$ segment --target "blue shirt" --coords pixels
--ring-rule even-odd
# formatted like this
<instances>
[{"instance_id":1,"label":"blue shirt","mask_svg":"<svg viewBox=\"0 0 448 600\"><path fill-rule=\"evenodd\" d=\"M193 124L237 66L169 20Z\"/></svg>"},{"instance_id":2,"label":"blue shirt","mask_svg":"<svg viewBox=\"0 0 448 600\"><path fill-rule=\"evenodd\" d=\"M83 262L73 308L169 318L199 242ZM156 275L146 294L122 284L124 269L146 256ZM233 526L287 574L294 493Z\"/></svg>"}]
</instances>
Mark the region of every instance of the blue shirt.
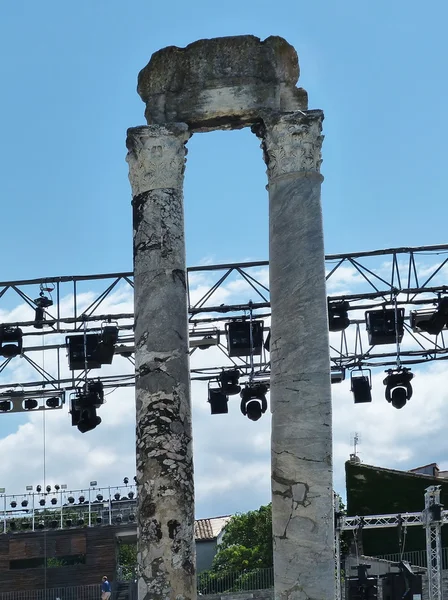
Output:
<instances>
[{"instance_id":1,"label":"blue shirt","mask_svg":"<svg viewBox=\"0 0 448 600\"><path fill-rule=\"evenodd\" d=\"M110 592L111 590L110 582L107 580L102 582L101 589L102 592Z\"/></svg>"}]
</instances>

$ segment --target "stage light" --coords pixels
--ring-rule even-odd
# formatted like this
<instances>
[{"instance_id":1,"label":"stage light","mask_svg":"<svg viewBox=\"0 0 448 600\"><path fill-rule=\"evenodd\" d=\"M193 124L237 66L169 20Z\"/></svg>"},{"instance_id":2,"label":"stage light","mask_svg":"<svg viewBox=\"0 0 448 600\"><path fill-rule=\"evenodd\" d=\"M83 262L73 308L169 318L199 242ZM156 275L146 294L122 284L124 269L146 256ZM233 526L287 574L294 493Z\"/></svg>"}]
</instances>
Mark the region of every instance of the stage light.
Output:
<instances>
[{"instance_id":1,"label":"stage light","mask_svg":"<svg viewBox=\"0 0 448 600\"><path fill-rule=\"evenodd\" d=\"M57 498L53 497L51 500L51 504L54 505L58 504L57 503Z\"/></svg>"},{"instance_id":2,"label":"stage light","mask_svg":"<svg viewBox=\"0 0 448 600\"><path fill-rule=\"evenodd\" d=\"M99 381L89 381L82 390L78 390L75 397L72 400L70 412L72 416L72 425L77 426L79 431L84 433L93 429L101 423L101 418L96 415L96 408L98 408L103 404L104 400L103 384Z\"/></svg>"},{"instance_id":3,"label":"stage light","mask_svg":"<svg viewBox=\"0 0 448 600\"><path fill-rule=\"evenodd\" d=\"M370 370L361 370L360 372L351 372L351 390L353 394L355 404L360 403L368 403L372 401L371 390L371 375Z\"/></svg>"},{"instance_id":4,"label":"stage light","mask_svg":"<svg viewBox=\"0 0 448 600\"><path fill-rule=\"evenodd\" d=\"M0 325L0 354L6 358L9 358L17 356L21 354L23 345L22 337L23 337L21 328L16 327L12 327L5 325Z\"/></svg>"},{"instance_id":5,"label":"stage light","mask_svg":"<svg viewBox=\"0 0 448 600\"><path fill-rule=\"evenodd\" d=\"M350 306L347 301L328 301L328 312L329 332L338 332L343 330L347 328L350 324L350 320L348 316L348 310Z\"/></svg>"},{"instance_id":6,"label":"stage light","mask_svg":"<svg viewBox=\"0 0 448 600\"><path fill-rule=\"evenodd\" d=\"M80 504L83 504L85 501L85 497L86 496L82 495L78 497L80 498L78 499Z\"/></svg>"},{"instance_id":7,"label":"stage light","mask_svg":"<svg viewBox=\"0 0 448 600\"><path fill-rule=\"evenodd\" d=\"M53 305L53 301L41 292L38 298L34 300L35 305L36 303L35 316L34 327L37 329L42 329L44 324L45 318L45 309Z\"/></svg>"},{"instance_id":8,"label":"stage light","mask_svg":"<svg viewBox=\"0 0 448 600\"><path fill-rule=\"evenodd\" d=\"M228 398L226 394L219 388L209 388L208 393L208 402L210 403L211 415L220 414L228 414Z\"/></svg>"},{"instance_id":9,"label":"stage light","mask_svg":"<svg viewBox=\"0 0 448 600\"><path fill-rule=\"evenodd\" d=\"M66 336L66 343L68 347L68 357L70 370L84 370L87 366L87 369L101 368L101 362L98 355L98 350L101 339L99 334L95 334L78 335Z\"/></svg>"},{"instance_id":10,"label":"stage light","mask_svg":"<svg viewBox=\"0 0 448 600\"><path fill-rule=\"evenodd\" d=\"M366 326L368 334L369 344L374 345L379 345L396 343L398 334L398 342L402 341L404 330L404 308L397 309L397 322L394 308L384 309L365 312Z\"/></svg>"},{"instance_id":11,"label":"stage light","mask_svg":"<svg viewBox=\"0 0 448 600\"><path fill-rule=\"evenodd\" d=\"M135 483L137 484L137 478L135 475L134 478L133 477Z\"/></svg>"},{"instance_id":12,"label":"stage light","mask_svg":"<svg viewBox=\"0 0 448 600\"><path fill-rule=\"evenodd\" d=\"M228 370L224 370L220 373L219 378L220 383L222 391L227 395L235 395L241 393L241 388L238 384L240 375L239 371L236 369L232 369Z\"/></svg>"},{"instance_id":13,"label":"stage light","mask_svg":"<svg viewBox=\"0 0 448 600\"><path fill-rule=\"evenodd\" d=\"M129 481L129 479L130 478L126 477L123 479L123 483L126 485L128 485Z\"/></svg>"},{"instance_id":14,"label":"stage light","mask_svg":"<svg viewBox=\"0 0 448 600\"><path fill-rule=\"evenodd\" d=\"M44 498L43 498L39 500L39 504L42 506L46 506L45 505L46 502Z\"/></svg>"},{"instance_id":15,"label":"stage light","mask_svg":"<svg viewBox=\"0 0 448 600\"><path fill-rule=\"evenodd\" d=\"M268 390L267 386L263 383L249 383L241 392L241 399L242 397L240 408L243 415L247 416L251 420L256 421L267 411L267 405L266 394Z\"/></svg>"},{"instance_id":16,"label":"stage light","mask_svg":"<svg viewBox=\"0 0 448 600\"><path fill-rule=\"evenodd\" d=\"M103 498L103 495L101 494L97 494L96 499L100 502L102 502Z\"/></svg>"},{"instance_id":17,"label":"stage light","mask_svg":"<svg viewBox=\"0 0 448 600\"><path fill-rule=\"evenodd\" d=\"M225 324L227 339L228 352L230 357L239 356L250 356L252 351L252 355L261 355L263 344L263 321L235 320ZM252 328L252 349L251 346L251 326Z\"/></svg>"},{"instance_id":18,"label":"stage light","mask_svg":"<svg viewBox=\"0 0 448 600\"><path fill-rule=\"evenodd\" d=\"M448 324L448 297L440 298L437 310L426 320L419 321L418 326L420 329L432 335L436 335L440 334L444 326Z\"/></svg>"},{"instance_id":19,"label":"stage light","mask_svg":"<svg viewBox=\"0 0 448 600\"><path fill-rule=\"evenodd\" d=\"M36 488L36 492L40 493L42 489L40 485L37 485Z\"/></svg>"},{"instance_id":20,"label":"stage light","mask_svg":"<svg viewBox=\"0 0 448 600\"><path fill-rule=\"evenodd\" d=\"M121 496L119 492L117 491L114 495L115 500L118 501L119 501Z\"/></svg>"},{"instance_id":21,"label":"stage light","mask_svg":"<svg viewBox=\"0 0 448 600\"><path fill-rule=\"evenodd\" d=\"M28 500L24 499L21 503L21 506L25 508L26 507L28 506Z\"/></svg>"},{"instance_id":22,"label":"stage light","mask_svg":"<svg viewBox=\"0 0 448 600\"><path fill-rule=\"evenodd\" d=\"M13 501L11 501L10 505L12 508L16 508L17 507L17 503L14 499Z\"/></svg>"},{"instance_id":23,"label":"stage light","mask_svg":"<svg viewBox=\"0 0 448 600\"><path fill-rule=\"evenodd\" d=\"M332 366L331 371L331 383L340 383L345 380L345 369L343 368L333 368Z\"/></svg>"},{"instance_id":24,"label":"stage light","mask_svg":"<svg viewBox=\"0 0 448 600\"><path fill-rule=\"evenodd\" d=\"M38 406L38 401L34 399L26 399L23 404L25 410L32 410L37 408Z\"/></svg>"},{"instance_id":25,"label":"stage light","mask_svg":"<svg viewBox=\"0 0 448 600\"><path fill-rule=\"evenodd\" d=\"M398 368L400 369L386 371L387 375L383 382L386 386L385 395L386 399L394 408L399 409L403 408L412 396L413 392L412 387L410 382L413 378L414 374L410 372L410 370L406 368Z\"/></svg>"},{"instance_id":26,"label":"stage light","mask_svg":"<svg viewBox=\"0 0 448 600\"><path fill-rule=\"evenodd\" d=\"M46 406L49 408L59 408L61 400L59 399L61 398L54 396L56 397L52 397L46 400Z\"/></svg>"},{"instance_id":27,"label":"stage light","mask_svg":"<svg viewBox=\"0 0 448 600\"><path fill-rule=\"evenodd\" d=\"M2 412L6 412L10 411L12 407L12 403L10 401L4 400L5 401L0 401L0 411Z\"/></svg>"},{"instance_id":28,"label":"stage light","mask_svg":"<svg viewBox=\"0 0 448 600\"><path fill-rule=\"evenodd\" d=\"M69 504L73 504L75 501L75 500L73 496L69 496L67 499L67 500Z\"/></svg>"},{"instance_id":29,"label":"stage light","mask_svg":"<svg viewBox=\"0 0 448 600\"><path fill-rule=\"evenodd\" d=\"M131 491L128 493L128 497L131 501L133 499L135 495L133 491Z\"/></svg>"},{"instance_id":30,"label":"stage light","mask_svg":"<svg viewBox=\"0 0 448 600\"><path fill-rule=\"evenodd\" d=\"M48 485L46 487L46 491L48 494L51 490L51 487L52 486Z\"/></svg>"},{"instance_id":31,"label":"stage light","mask_svg":"<svg viewBox=\"0 0 448 600\"><path fill-rule=\"evenodd\" d=\"M58 484L54 484L56 485L54 486L56 491L59 491L60 490L60 486Z\"/></svg>"}]
</instances>

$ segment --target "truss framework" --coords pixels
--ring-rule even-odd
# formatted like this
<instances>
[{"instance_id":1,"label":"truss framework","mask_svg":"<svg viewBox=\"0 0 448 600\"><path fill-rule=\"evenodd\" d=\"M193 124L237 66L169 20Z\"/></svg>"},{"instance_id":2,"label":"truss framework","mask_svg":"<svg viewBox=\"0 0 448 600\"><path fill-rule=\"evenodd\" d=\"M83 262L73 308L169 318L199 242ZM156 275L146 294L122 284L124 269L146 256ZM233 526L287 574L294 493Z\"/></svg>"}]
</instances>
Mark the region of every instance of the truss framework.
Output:
<instances>
[{"instance_id":1,"label":"truss framework","mask_svg":"<svg viewBox=\"0 0 448 600\"><path fill-rule=\"evenodd\" d=\"M8 325L22 328L24 342L22 356L0 360L0 391L19 385L24 389L37 390L44 386L50 389L73 389L81 385L87 377L100 377L106 387L132 386L134 382L133 295L133 277L131 272L78 276L52 277L0 283L0 308L11 315ZM448 245L423 247L385 249L371 252L331 255L326 257L328 298L333 301L348 300L351 325L344 331L330 334L331 365L334 371L370 367L394 367L398 364L409 365L448 358L447 332L435 336L412 330L409 321L409 310L433 309L440 297L448 293ZM223 367L235 366L244 374L268 380L270 372L269 353L264 349L253 365L249 357L230 357L225 342L225 324L236 318L246 318L252 310L254 318L264 320L265 339L269 333L270 307L267 260L234 264L203 265L188 269L188 303L193 380L209 380L215 378ZM90 371L68 371L65 335L77 333L99 333L105 323L117 323L120 332L113 369L109 367ZM394 345L369 346L365 329L364 312L371 309L395 306L407 309L404 338L399 348ZM52 299L53 305L45 309L45 321L42 329L35 329L36 300L40 291ZM28 376L18 384L15 372L20 359L26 363ZM215 353L212 360L206 357L213 346Z\"/></svg>"}]
</instances>

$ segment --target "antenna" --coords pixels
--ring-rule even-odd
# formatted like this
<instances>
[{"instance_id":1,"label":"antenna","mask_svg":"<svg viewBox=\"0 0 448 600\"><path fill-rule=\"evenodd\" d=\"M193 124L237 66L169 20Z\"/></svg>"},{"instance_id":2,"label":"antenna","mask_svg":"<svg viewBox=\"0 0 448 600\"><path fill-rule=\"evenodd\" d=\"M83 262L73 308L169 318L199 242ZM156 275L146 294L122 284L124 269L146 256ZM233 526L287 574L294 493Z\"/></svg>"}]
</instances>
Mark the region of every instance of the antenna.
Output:
<instances>
[{"instance_id":1,"label":"antenna","mask_svg":"<svg viewBox=\"0 0 448 600\"><path fill-rule=\"evenodd\" d=\"M361 437L359 433L355 432L351 434L351 440L350 440L353 445L353 453L350 454L350 462L357 464L361 464L361 460L358 454L358 446L360 445L361 441Z\"/></svg>"}]
</instances>

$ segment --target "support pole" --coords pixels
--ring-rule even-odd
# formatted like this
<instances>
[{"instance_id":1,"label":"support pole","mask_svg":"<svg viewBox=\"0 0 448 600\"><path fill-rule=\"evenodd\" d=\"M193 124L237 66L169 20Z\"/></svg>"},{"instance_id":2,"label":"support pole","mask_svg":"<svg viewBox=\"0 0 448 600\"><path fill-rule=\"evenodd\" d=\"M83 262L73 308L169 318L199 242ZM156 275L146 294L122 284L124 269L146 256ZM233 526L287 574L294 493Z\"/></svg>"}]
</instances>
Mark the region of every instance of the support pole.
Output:
<instances>
[{"instance_id":1,"label":"support pole","mask_svg":"<svg viewBox=\"0 0 448 600\"><path fill-rule=\"evenodd\" d=\"M320 174L323 112L318 110L271 115L264 119L262 125L252 128L261 139L268 177L270 234L270 282L272 317L271 330L272 488L272 509L274 552L274 583L276 600L335 600L335 590L332 467L332 435L330 373L323 234L320 194L322 178Z\"/></svg>"},{"instance_id":2,"label":"support pole","mask_svg":"<svg viewBox=\"0 0 448 600\"><path fill-rule=\"evenodd\" d=\"M129 175L133 193L135 330L137 436L137 514L138 534L137 538L138 600L192 600L196 598L194 527L194 500L188 338L183 202L183 177L186 151L185 144L190 135L186 124L179 123L168 125L153 125L129 129L127 138Z\"/></svg>"}]
</instances>

